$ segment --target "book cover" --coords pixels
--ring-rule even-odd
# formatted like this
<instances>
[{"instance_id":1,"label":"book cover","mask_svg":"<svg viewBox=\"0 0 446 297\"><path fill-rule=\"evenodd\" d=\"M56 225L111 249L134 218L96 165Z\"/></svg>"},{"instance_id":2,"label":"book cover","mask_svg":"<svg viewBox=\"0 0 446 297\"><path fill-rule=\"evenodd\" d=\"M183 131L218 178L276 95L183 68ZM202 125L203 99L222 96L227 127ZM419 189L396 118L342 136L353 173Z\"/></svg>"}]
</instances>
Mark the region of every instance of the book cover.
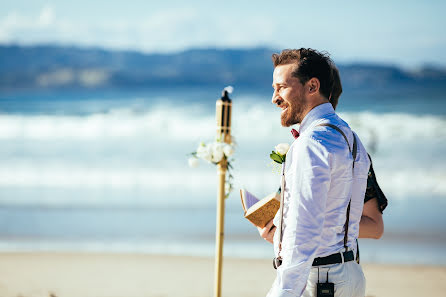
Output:
<instances>
[{"instance_id":1,"label":"book cover","mask_svg":"<svg viewBox=\"0 0 446 297\"><path fill-rule=\"evenodd\" d=\"M242 204L245 214L245 218L247 219L257 226L262 228L272 219L273 219L280 207L280 195L276 192L272 193L268 195L262 199L258 199L255 195L244 189L241 189L240 192Z\"/></svg>"}]
</instances>

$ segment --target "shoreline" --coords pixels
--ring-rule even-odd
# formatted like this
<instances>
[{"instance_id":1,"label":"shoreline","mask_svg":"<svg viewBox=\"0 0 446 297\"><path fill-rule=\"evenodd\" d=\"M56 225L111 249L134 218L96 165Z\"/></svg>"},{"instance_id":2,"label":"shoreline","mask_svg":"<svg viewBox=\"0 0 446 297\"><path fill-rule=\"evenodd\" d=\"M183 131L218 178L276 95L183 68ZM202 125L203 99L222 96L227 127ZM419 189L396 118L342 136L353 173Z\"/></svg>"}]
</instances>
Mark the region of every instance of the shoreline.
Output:
<instances>
[{"instance_id":1,"label":"shoreline","mask_svg":"<svg viewBox=\"0 0 446 297\"><path fill-rule=\"evenodd\" d=\"M214 258L208 257L136 254L124 253L28 252L0 252L0 296L5 297L145 297L167 296L190 297L212 296L214 280ZM366 296L441 296L446 289L446 266L412 265L366 264L362 265L367 281ZM227 258L223 261L222 296L265 296L276 276L270 260Z\"/></svg>"}]
</instances>

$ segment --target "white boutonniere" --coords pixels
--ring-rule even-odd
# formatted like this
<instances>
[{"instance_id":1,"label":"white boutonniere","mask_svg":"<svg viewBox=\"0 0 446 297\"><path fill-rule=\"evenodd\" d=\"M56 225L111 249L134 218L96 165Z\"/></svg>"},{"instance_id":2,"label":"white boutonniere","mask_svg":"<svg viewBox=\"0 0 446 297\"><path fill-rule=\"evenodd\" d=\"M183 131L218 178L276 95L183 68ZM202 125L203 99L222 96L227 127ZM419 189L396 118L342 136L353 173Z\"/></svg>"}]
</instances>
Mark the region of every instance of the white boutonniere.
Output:
<instances>
[{"instance_id":1,"label":"white boutonniere","mask_svg":"<svg viewBox=\"0 0 446 297\"><path fill-rule=\"evenodd\" d=\"M287 143L279 143L279 144L275 146L275 150L270 154L270 158L275 162L281 164L285 161L286 155L290 147L291 146Z\"/></svg>"}]
</instances>

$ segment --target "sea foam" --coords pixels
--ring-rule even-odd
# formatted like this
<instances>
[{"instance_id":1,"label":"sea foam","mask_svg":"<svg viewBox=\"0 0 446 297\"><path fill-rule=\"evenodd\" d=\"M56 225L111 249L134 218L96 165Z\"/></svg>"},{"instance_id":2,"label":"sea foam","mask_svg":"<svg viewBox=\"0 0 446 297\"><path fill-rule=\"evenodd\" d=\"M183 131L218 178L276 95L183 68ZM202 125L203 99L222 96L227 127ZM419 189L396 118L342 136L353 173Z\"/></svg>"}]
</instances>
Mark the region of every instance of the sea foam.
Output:
<instances>
[{"instance_id":1,"label":"sea foam","mask_svg":"<svg viewBox=\"0 0 446 297\"><path fill-rule=\"evenodd\" d=\"M55 203L104 204L109 202L107 195L97 195L98 191L116 190L115 200L121 204L144 203L150 204L183 203L185 196L194 204L199 205L215 195L216 182L215 169L212 165L202 163L198 169L187 168L187 154L194 150L200 141L213 141L215 136L215 117L212 111L199 105L160 104L144 110L124 108L83 115L48 115L4 114L0 116L0 203ZM446 118L438 115L417 115L402 113L365 112L341 112L340 116L355 130L372 156L379 182L386 194L394 199L426 198L446 198L446 186L443 181L446 177L446 158L443 153L446 148ZM248 188L259 194L267 194L277 189L279 184L279 177L271 165L268 155L277 143L294 141L288 129L280 126L280 111L267 104L254 105L242 100L233 106L233 132L236 149L234 165L235 186ZM48 198L48 189L95 191L95 195L81 195L73 201L73 196ZM35 195L17 198L13 195L14 189L33 188Z\"/></svg>"}]
</instances>

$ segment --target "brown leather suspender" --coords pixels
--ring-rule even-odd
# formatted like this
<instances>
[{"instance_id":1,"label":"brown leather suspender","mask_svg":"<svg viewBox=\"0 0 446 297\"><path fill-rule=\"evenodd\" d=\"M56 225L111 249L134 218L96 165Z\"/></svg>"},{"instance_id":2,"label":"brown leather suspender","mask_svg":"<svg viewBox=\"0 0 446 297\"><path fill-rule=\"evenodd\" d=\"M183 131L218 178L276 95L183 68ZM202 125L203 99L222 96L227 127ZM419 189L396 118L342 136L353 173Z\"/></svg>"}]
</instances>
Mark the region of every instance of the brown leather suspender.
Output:
<instances>
[{"instance_id":1,"label":"brown leather suspender","mask_svg":"<svg viewBox=\"0 0 446 297\"><path fill-rule=\"evenodd\" d=\"M332 124L327 123L323 123L318 126L327 126L332 128L339 132L344 138L347 143L349 150L353 157L352 170L353 171L354 166L357 154L357 142L355 134L352 131L353 137L353 152L350 146L348 140L346 136L341 129L336 126ZM348 237L349 219L350 213L351 199L350 197L349 203L347 208L346 221L344 227L345 232L344 237L344 246L346 252L348 248L347 244L348 242Z\"/></svg>"},{"instance_id":2,"label":"brown leather suspender","mask_svg":"<svg viewBox=\"0 0 446 297\"><path fill-rule=\"evenodd\" d=\"M286 161L286 157L282 165L282 171L281 190L281 195L280 208L281 218L278 226L280 231L279 248L278 257L280 258L281 245L283 237L283 227L282 229L283 223L283 213L284 203L285 183L285 171L286 165L285 167Z\"/></svg>"}]
</instances>

